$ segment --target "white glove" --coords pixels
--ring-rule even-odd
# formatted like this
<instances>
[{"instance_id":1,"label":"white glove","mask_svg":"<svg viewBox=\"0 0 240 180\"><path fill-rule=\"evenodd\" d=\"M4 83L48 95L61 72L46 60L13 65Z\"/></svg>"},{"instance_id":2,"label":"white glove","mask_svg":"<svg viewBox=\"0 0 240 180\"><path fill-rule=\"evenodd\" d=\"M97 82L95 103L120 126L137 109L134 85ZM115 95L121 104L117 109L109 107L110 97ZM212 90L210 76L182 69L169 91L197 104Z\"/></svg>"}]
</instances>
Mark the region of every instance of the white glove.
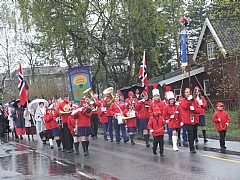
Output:
<instances>
[{"instance_id":1,"label":"white glove","mask_svg":"<svg viewBox=\"0 0 240 180\"><path fill-rule=\"evenodd\" d=\"M154 132L153 128L152 130L151 128L150 133Z\"/></svg>"},{"instance_id":2,"label":"white glove","mask_svg":"<svg viewBox=\"0 0 240 180\"><path fill-rule=\"evenodd\" d=\"M193 98L191 94L188 98L188 100L192 100Z\"/></svg>"},{"instance_id":3,"label":"white glove","mask_svg":"<svg viewBox=\"0 0 240 180\"><path fill-rule=\"evenodd\" d=\"M177 114L180 112L178 111L174 112Z\"/></svg>"},{"instance_id":4,"label":"white glove","mask_svg":"<svg viewBox=\"0 0 240 180\"><path fill-rule=\"evenodd\" d=\"M81 107L77 109L79 112L82 112L83 108L84 107Z\"/></svg>"},{"instance_id":5,"label":"white glove","mask_svg":"<svg viewBox=\"0 0 240 180\"><path fill-rule=\"evenodd\" d=\"M185 124L182 122L179 124L182 126Z\"/></svg>"},{"instance_id":6,"label":"white glove","mask_svg":"<svg viewBox=\"0 0 240 180\"><path fill-rule=\"evenodd\" d=\"M169 120L165 120L166 123L169 123Z\"/></svg>"},{"instance_id":7,"label":"white glove","mask_svg":"<svg viewBox=\"0 0 240 180\"><path fill-rule=\"evenodd\" d=\"M170 116L171 119L175 118L174 117L174 114Z\"/></svg>"},{"instance_id":8,"label":"white glove","mask_svg":"<svg viewBox=\"0 0 240 180\"><path fill-rule=\"evenodd\" d=\"M58 116L55 120L57 123L59 121L59 117Z\"/></svg>"},{"instance_id":9,"label":"white glove","mask_svg":"<svg viewBox=\"0 0 240 180\"><path fill-rule=\"evenodd\" d=\"M203 105L203 101L201 100L197 101L199 102L199 105Z\"/></svg>"},{"instance_id":10,"label":"white glove","mask_svg":"<svg viewBox=\"0 0 240 180\"><path fill-rule=\"evenodd\" d=\"M221 118L218 118L219 123L221 120Z\"/></svg>"},{"instance_id":11,"label":"white glove","mask_svg":"<svg viewBox=\"0 0 240 180\"><path fill-rule=\"evenodd\" d=\"M224 123L228 126L229 126L229 123Z\"/></svg>"},{"instance_id":12,"label":"white glove","mask_svg":"<svg viewBox=\"0 0 240 180\"><path fill-rule=\"evenodd\" d=\"M195 109L194 106L190 106L190 110L194 110Z\"/></svg>"},{"instance_id":13,"label":"white glove","mask_svg":"<svg viewBox=\"0 0 240 180\"><path fill-rule=\"evenodd\" d=\"M71 115L75 115L79 110L80 109L76 109L72 111Z\"/></svg>"},{"instance_id":14,"label":"white glove","mask_svg":"<svg viewBox=\"0 0 240 180\"><path fill-rule=\"evenodd\" d=\"M94 103L94 101L90 101L90 105L93 105Z\"/></svg>"},{"instance_id":15,"label":"white glove","mask_svg":"<svg viewBox=\"0 0 240 180\"><path fill-rule=\"evenodd\" d=\"M145 99L142 99L138 102L145 102Z\"/></svg>"}]
</instances>

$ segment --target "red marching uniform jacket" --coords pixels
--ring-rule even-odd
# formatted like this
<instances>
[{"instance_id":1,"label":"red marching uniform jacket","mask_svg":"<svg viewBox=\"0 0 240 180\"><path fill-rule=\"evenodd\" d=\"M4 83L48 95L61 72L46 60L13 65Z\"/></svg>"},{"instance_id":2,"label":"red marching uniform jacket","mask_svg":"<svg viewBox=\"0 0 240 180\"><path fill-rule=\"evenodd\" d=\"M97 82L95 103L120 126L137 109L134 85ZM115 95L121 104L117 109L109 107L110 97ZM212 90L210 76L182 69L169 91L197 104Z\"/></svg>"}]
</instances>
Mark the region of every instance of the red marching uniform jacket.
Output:
<instances>
[{"instance_id":1,"label":"red marching uniform jacket","mask_svg":"<svg viewBox=\"0 0 240 180\"><path fill-rule=\"evenodd\" d=\"M143 102L140 102L140 101L136 103L135 110L139 112L138 117L140 119L146 118L150 118L149 107L150 109L151 100L147 100Z\"/></svg>"},{"instance_id":2,"label":"red marching uniform jacket","mask_svg":"<svg viewBox=\"0 0 240 180\"><path fill-rule=\"evenodd\" d=\"M99 115L100 121L100 123L108 123L108 121L107 116L105 111L102 111L99 107L100 111Z\"/></svg>"},{"instance_id":3,"label":"red marching uniform jacket","mask_svg":"<svg viewBox=\"0 0 240 180\"><path fill-rule=\"evenodd\" d=\"M164 127L166 123L162 117L160 116L156 116L154 115L150 117L148 124L148 126L147 126L149 130L153 130L152 135L153 137L158 136L164 135Z\"/></svg>"},{"instance_id":4,"label":"red marching uniform jacket","mask_svg":"<svg viewBox=\"0 0 240 180\"><path fill-rule=\"evenodd\" d=\"M181 113L181 121L185 124L192 124L190 125L198 124L199 122L200 105L199 104L197 100L196 99L190 100L186 99L188 98L183 98L181 101L180 105ZM191 120L191 114L194 118L194 120L192 123ZM194 110L190 110L190 106L193 106L194 108Z\"/></svg>"},{"instance_id":5,"label":"red marching uniform jacket","mask_svg":"<svg viewBox=\"0 0 240 180\"><path fill-rule=\"evenodd\" d=\"M47 130L51 130L52 128L52 122L54 121L53 116L53 114L48 112L45 113L47 114L44 114L43 118L45 122L46 131Z\"/></svg>"},{"instance_id":6,"label":"red marching uniform jacket","mask_svg":"<svg viewBox=\"0 0 240 180\"><path fill-rule=\"evenodd\" d=\"M64 106L70 103L68 101L64 101L60 103L58 109L57 114L58 112L58 114L55 115L59 116L59 110L60 111L64 111ZM68 121L68 117L72 114L70 113L66 114L61 115L61 118L63 123L67 123Z\"/></svg>"},{"instance_id":7,"label":"red marching uniform jacket","mask_svg":"<svg viewBox=\"0 0 240 180\"><path fill-rule=\"evenodd\" d=\"M154 115L153 114L153 110L155 107L159 107L161 112L161 116L163 113L163 109L165 106L164 102L160 101L155 101L157 102L152 101L150 105L149 110L150 116Z\"/></svg>"},{"instance_id":8,"label":"red marching uniform jacket","mask_svg":"<svg viewBox=\"0 0 240 180\"><path fill-rule=\"evenodd\" d=\"M71 134L74 134L74 130L76 122L77 121L73 118L75 117L71 115L70 117L69 115L68 122L68 127L70 131Z\"/></svg>"},{"instance_id":9,"label":"red marching uniform jacket","mask_svg":"<svg viewBox=\"0 0 240 180\"><path fill-rule=\"evenodd\" d=\"M181 121L180 116L181 118L180 114L180 111L179 106L175 104L174 105L170 105L170 104L166 106L163 111L163 116L164 120L169 120L168 127L171 128L178 128L182 127L180 125ZM174 115L174 118L170 118L171 115Z\"/></svg>"},{"instance_id":10,"label":"red marching uniform jacket","mask_svg":"<svg viewBox=\"0 0 240 180\"><path fill-rule=\"evenodd\" d=\"M59 128L59 125L57 121L56 123L56 118L57 118L59 114L59 110L58 109L54 111L53 119L54 119L52 122L52 128Z\"/></svg>"},{"instance_id":11,"label":"red marching uniform jacket","mask_svg":"<svg viewBox=\"0 0 240 180\"><path fill-rule=\"evenodd\" d=\"M135 110L136 117L132 118L126 120L126 126L129 127L136 127L136 121L137 113ZM128 117L127 114L129 111L130 110L126 109L123 111L123 116Z\"/></svg>"},{"instance_id":12,"label":"red marching uniform jacket","mask_svg":"<svg viewBox=\"0 0 240 180\"><path fill-rule=\"evenodd\" d=\"M122 102L117 102L119 103L114 102L110 105L109 112L110 110L110 114L115 115L117 113L122 113L123 112L125 108L125 104Z\"/></svg>"},{"instance_id":13,"label":"red marching uniform jacket","mask_svg":"<svg viewBox=\"0 0 240 180\"><path fill-rule=\"evenodd\" d=\"M219 131L227 130L228 129L228 125L227 127L226 123L230 124L230 119L229 115L226 111L222 110L217 110L214 114L212 120L215 124L216 130ZM220 120L222 121L218 121L218 118L222 119Z\"/></svg>"},{"instance_id":14,"label":"red marching uniform jacket","mask_svg":"<svg viewBox=\"0 0 240 180\"><path fill-rule=\"evenodd\" d=\"M77 119L78 117L78 127L86 127L91 126L91 124L90 117L92 116L92 112L86 112L87 109L91 109L91 107L89 106L85 106L87 107L81 107L82 109L82 111L78 111L74 116L74 119Z\"/></svg>"}]
</instances>

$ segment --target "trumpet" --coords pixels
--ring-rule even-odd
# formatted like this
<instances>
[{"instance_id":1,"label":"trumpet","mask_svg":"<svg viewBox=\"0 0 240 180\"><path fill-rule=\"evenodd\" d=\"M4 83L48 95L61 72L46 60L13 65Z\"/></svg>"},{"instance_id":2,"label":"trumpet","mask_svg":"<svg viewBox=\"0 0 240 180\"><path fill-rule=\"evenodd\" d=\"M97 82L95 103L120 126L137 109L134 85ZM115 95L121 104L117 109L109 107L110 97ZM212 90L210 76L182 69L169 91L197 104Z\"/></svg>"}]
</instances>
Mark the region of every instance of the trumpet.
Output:
<instances>
[{"instance_id":1,"label":"trumpet","mask_svg":"<svg viewBox=\"0 0 240 180\"><path fill-rule=\"evenodd\" d=\"M106 102L108 107L110 107L110 104L114 101L113 88L114 87L110 87L106 89L103 91L104 96L105 95L109 98Z\"/></svg>"}]
</instances>

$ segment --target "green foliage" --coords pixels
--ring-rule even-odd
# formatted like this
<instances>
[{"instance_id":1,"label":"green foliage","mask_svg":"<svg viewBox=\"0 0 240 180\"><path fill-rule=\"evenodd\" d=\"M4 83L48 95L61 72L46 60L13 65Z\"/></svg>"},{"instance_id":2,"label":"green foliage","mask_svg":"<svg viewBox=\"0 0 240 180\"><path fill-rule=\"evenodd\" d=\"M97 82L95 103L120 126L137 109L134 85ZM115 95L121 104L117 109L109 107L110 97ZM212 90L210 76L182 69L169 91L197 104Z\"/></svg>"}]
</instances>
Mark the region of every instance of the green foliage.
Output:
<instances>
[{"instance_id":1,"label":"green foliage","mask_svg":"<svg viewBox=\"0 0 240 180\"><path fill-rule=\"evenodd\" d=\"M238 123L238 112L236 111L227 111L230 117L230 124L228 128L228 133L231 134L240 134L240 130L239 126L240 127ZM207 131L212 132L216 132L215 124L213 123L212 119L214 112L215 111L211 110L205 114L205 116L207 127Z\"/></svg>"}]
</instances>

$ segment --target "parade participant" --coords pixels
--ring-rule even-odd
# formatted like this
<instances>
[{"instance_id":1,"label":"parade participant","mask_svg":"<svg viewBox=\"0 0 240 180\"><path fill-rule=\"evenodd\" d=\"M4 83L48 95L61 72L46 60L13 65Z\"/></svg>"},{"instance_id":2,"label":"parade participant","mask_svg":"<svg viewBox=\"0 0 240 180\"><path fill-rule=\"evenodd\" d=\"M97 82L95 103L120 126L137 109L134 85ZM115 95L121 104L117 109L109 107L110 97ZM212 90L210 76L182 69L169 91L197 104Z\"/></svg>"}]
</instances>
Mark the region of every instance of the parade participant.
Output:
<instances>
[{"instance_id":1,"label":"parade participant","mask_svg":"<svg viewBox=\"0 0 240 180\"><path fill-rule=\"evenodd\" d=\"M124 99L124 95L120 95L120 102L124 102L125 100Z\"/></svg>"},{"instance_id":2,"label":"parade participant","mask_svg":"<svg viewBox=\"0 0 240 180\"><path fill-rule=\"evenodd\" d=\"M28 140L30 140L30 135L32 135L32 140L34 140L34 134L37 134L36 128L35 123L36 125L34 118L33 119L34 113L31 109L28 108L28 105L24 111L25 126L26 130L26 135L28 135Z\"/></svg>"},{"instance_id":3,"label":"parade participant","mask_svg":"<svg viewBox=\"0 0 240 180\"><path fill-rule=\"evenodd\" d=\"M93 101L90 102L90 106L93 106L92 111L92 115L90 119L91 119L92 130L92 134L91 136L93 141L96 138L98 138L97 134L98 134L99 118L99 109L100 111L99 107L101 104L98 100L97 98L94 103Z\"/></svg>"},{"instance_id":4,"label":"parade participant","mask_svg":"<svg viewBox=\"0 0 240 180\"><path fill-rule=\"evenodd\" d=\"M164 146L163 148L164 143L163 138L164 140L164 127L166 123L162 117L161 115L161 111L159 107L155 107L153 110L153 113L149 120L148 124L148 128L152 134L153 138L153 148L152 148L154 156L155 155L157 155L157 148L159 143L160 151L160 156L164 156L163 152L164 150Z\"/></svg>"},{"instance_id":5,"label":"parade participant","mask_svg":"<svg viewBox=\"0 0 240 180\"><path fill-rule=\"evenodd\" d=\"M163 107L166 107L169 103L169 99L168 101L167 95L169 92L172 93L171 88L170 86L166 86L165 88L166 90L164 94L164 98L163 102L165 106ZM170 142L172 139L172 133L169 129L168 124L167 122L166 127Z\"/></svg>"},{"instance_id":6,"label":"parade participant","mask_svg":"<svg viewBox=\"0 0 240 180\"><path fill-rule=\"evenodd\" d=\"M45 131L46 130L45 127L45 123L43 119L43 117L46 112L44 105L44 103L42 102L40 102L38 107L35 113L36 126L37 132L42 140L44 145L45 143L46 145L47 135Z\"/></svg>"},{"instance_id":7,"label":"parade participant","mask_svg":"<svg viewBox=\"0 0 240 180\"><path fill-rule=\"evenodd\" d=\"M226 132L230 123L230 119L229 114L225 111L224 110L224 104L222 102L218 102L217 105L217 110L214 114L212 118L212 120L215 124L216 129L219 133L220 137L220 143L221 151L224 152L227 147L225 146L225 142Z\"/></svg>"},{"instance_id":8,"label":"parade participant","mask_svg":"<svg viewBox=\"0 0 240 180\"><path fill-rule=\"evenodd\" d=\"M99 109L100 109L99 118L100 116L100 123L102 124L103 132L104 140L108 141L106 140L108 140L107 135L108 124L108 120L106 114L107 105L105 101L103 99L101 102L101 105Z\"/></svg>"},{"instance_id":9,"label":"parade participant","mask_svg":"<svg viewBox=\"0 0 240 180\"><path fill-rule=\"evenodd\" d=\"M139 112L138 119L139 117L139 130L142 131L143 131L143 135L146 145L146 147L148 147L150 146L149 141L149 131L147 127L150 116L149 109L150 103L151 105L151 100L148 99L148 93L145 91L144 90L141 94L141 100L137 102L135 109L135 110Z\"/></svg>"},{"instance_id":10,"label":"parade participant","mask_svg":"<svg viewBox=\"0 0 240 180\"><path fill-rule=\"evenodd\" d=\"M73 139L68 128L67 121L68 123L68 118L71 114L71 105L69 101L69 96L68 94L64 94L63 97L63 101L59 104L58 109L56 112L55 116L58 117L60 116L61 122L59 126L60 126L60 131L61 139L63 147L63 151L68 151L66 152L71 153L71 151L73 148Z\"/></svg>"},{"instance_id":11,"label":"parade participant","mask_svg":"<svg viewBox=\"0 0 240 180\"><path fill-rule=\"evenodd\" d=\"M137 100L141 100L141 97L139 89L137 88L135 91L135 96Z\"/></svg>"},{"instance_id":12,"label":"parade participant","mask_svg":"<svg viewBox=\"0 0 240 180\"><path fill-rule=\"evenodd\" d=\"M126 98L124 102L125 102L125 105L129 103L130 104L134 104L134 106L136 101L134 93L131 91L129 91L128 94L128 98Z\"/></svg>"},{"instance_id":13,"label":"parade participant","mask_svg":"<svg viewBox=\"0 0 240 180\"><path fill-rule=\"evenodd\" d=\"M53 117L54 118L51 108L47 107L49 108L46 108L46 114L44 114L43 118L45 123L46 131L50 146L51 149L53 149L53 142L52 127L52 122L54 121Z\"/></svg>"},{"instance_id":14,"label":"parade participant","mask_svg":"<svg viewBox=\"0 0 240 180\"><path fill-rule=\"evenodd\" d=\"M78 135L78 119L74 119L74 115L71 115L71 116L68 117L68 127L70 131L71 135L72 134L74 142L75 152L77 154L79 154L79 149L80 137ZM73 112L72 113L74 114L74 112L77 108L77 105L73 104L72 107Z\"/></svg>"},{"instance_id":15,"label":"parade participant","mask_svg":"<svg viewBox=\"0 0 240 180\"><path fill-rule=\"evenodd\" d=\"M205 99L201 94L200 88L197 85L194 89L193 96L193 98L197 100L201 108L199 115L199 126L203 127L202 128L202 132L204 140L204 142L205 142L209 141L206 139L206 129L205 114L205 110L203 110L207 107L207 103ZM195 141L198 142L198 137L196 137Z\"/></svg>"},{"instance_id":16,"label":"parade participant","mask_svg":"<svg viewBox=\"0 0 240 180\"><path fill-rule=\"evenodd\" d=\"M80 101L80 108L76 109L73 113L72 111L72 115L74 115L74 118L77 119L78 123L78 136L80 136L82 141L82 146L84 154L85 157L88 153L89 154L88 148L89 146L89 135L93 134L92 133L92 130L90 118L92 115L92 110L90 106L88 104L86 99L84 98L83 97Z\"/></svg>"},{"instance_id":17,"label":"parade participant","mask_svg":"<svg viewBox=\"0 0 240 180\"><path fill-rule=\"evenodd\" d=\"M163 113L163 117L167 124L168 124L169 130L171 132L172 136L173 150L179 151L177 150L179 150L177 146L178 133L176 132L179 132L181 127L180 124L180 116L179 112L178 105L175 104L175 98L173 92L169 91L166 95L169 102L169 104L164 108Z\"/></svg>"},{"instance_id":18,"label":"parade participant","mask_svg":"<svg viewBox=\"0 0 240 180\"><path fill-rule=\"evenodd\" d=\"M58 119L60 119L58 107L59 105L59 103L54 103L52 104L48 107L52 109L53 117L54 121L52 121L52 135L56 141L58 148L58 150L61 150L61 141L60 134L59 123L57 122L61 121Z\"/></svg>"},{"instance_id":19,"label":"parade participant","mask_svg":"<svg viewBox=\"0 0 240 180\"><path fill-rule=\"evenodd\" d=\"M158 85L156 84L154 84L152 85L154 89L152 91L153 98L149 108L150 117L151 116L153 115L153 110L155 107L159 107L159 108L161 112L161 114L163 113L163 109L165 106L163 102L161 100L159 90L157 88Z\"/></svg>"},{"instance_id":20,"label":"parade participant","mask_svg":"<svg viewBox=\"0 0 240 180\"><path fill-rule=\"evenodd\" d=\"M116 93L114 98L114 102L111 104L109 109L110 113L114 115L113 118L114 127L115 131L115 135L117 144L121 143L120 142L120 130L121 128L122 136L124 139L124 143L128 142L129 140L126 134L126 131L125 124L122 120L122 117L123 111L125 108L125 104L119 101L119 95L120 94Z\"/></svg>"},{"instance_id":21,"label":"parade participant","mask_svg":"<svg viewBox=\"0 0 240 180\"><path fill-rule=\"evenodd\" d=\"M137 113L134 109L134 104L127 104L126 107L123 112L123 116L127 117L128 119L126 121L126 127L127 127L131 142L132 146L133 145L135 144L134 139L135 134L136 130L136 119L138 114Z\"/></svg>"},{"instance_id":22,"label":"parade participant","mask_svg":"<svg viewBox=\"0 0 240 180\"><path fill-rule=\"evenodd\" d=\"M196 136L197 132L198 123L199 123L198 115L200 111L200 106L197 100L193 98L190 92L190 88L186 88L184 92L185 92L185 98L182 99L180 104L181 110L181 119L187 131L188 135L189 145L190 149L190 153L196 153L194 145L194 140Z\"/></svg>"},{"instance_id":23,"label":"parade participant","mask_svg":"<svg viewBox=\"0 0 240 180\"><path fill-rule=\"evenodd\" d=\"M16 132L17 135L20 136L20 139L23 139L22 135L26 134L25 133L25 120L23 116L24 114L24 110L20 103L18 101L17 106L18 107L14 109L12 115L15 128Z\"/></svg>"}]
</instances>

